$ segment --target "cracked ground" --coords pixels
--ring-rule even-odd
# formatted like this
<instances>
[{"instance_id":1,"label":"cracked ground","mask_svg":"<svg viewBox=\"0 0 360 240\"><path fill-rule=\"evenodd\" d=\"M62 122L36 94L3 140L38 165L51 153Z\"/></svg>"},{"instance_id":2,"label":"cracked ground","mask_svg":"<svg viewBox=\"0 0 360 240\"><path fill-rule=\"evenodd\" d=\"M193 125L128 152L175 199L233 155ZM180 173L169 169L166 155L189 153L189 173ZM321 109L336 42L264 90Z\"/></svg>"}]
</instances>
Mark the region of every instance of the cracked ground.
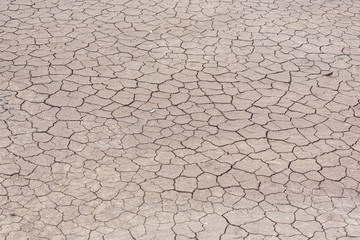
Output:
<instances>
[{"instance_id":1,"label":"cracked ground","mask_svg":"<svg viewBox=\"0 0 360 240\"><path fill-rule=\"evenodd\" d=\"M0 239L11 240L228 240L307 240L360 240L360 2L356 0L54 0L1 0L0 6Z\"/></svg>"}]
</instances>

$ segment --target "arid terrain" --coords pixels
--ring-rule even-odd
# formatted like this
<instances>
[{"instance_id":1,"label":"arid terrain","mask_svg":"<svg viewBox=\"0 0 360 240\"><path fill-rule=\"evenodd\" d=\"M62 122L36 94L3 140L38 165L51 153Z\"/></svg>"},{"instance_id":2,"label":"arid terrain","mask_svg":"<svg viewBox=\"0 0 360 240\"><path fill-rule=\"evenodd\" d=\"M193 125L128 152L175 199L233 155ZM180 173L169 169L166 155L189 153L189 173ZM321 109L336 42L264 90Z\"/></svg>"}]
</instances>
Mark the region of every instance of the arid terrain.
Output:
<instances>
[{"instance_id":1,"label":"arid terrain","mask_svg":"<svg viewBox=\"0 0 360 240\"><path fill-rule=\"evenodd\" d=\"M0 0L0 239L9 240L305 240L355 240L360 238L360 0L55 0Z\"/></svg>"}]
</instances>

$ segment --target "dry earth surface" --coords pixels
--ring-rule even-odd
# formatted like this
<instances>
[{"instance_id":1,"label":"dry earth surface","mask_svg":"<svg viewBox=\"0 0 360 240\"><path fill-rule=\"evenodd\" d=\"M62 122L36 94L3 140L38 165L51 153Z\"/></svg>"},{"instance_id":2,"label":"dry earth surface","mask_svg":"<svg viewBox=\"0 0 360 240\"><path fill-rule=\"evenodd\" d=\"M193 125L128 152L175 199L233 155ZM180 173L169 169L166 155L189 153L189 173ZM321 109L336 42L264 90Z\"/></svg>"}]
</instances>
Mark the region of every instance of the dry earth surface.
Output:
<instances>
[{"instance_id":1,"label":"dry earth surface","mask_svg":"<svg viewBox=\"0 0 360 240\"><path fill-rule=\"evenodd\" d=\"M278 239L289 240L322 239L331 240L360 239L360 49L360 0L82 0L1 0L0 5L0 214L0 239L11 240L219 240L267 240Z\"/></svg>"}]
</instances>

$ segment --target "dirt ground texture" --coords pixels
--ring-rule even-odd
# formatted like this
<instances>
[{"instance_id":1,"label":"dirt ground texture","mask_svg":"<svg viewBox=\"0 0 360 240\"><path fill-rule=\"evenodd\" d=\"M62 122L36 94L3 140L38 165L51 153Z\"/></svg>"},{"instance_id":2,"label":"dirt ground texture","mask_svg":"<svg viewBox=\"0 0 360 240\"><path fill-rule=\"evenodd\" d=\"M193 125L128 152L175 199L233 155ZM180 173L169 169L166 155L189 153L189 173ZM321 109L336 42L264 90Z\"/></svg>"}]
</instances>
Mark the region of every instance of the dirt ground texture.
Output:
<instances>
[{"instance_id":1,"label":"dirt ground texture","mask_svg":"<svg viewBox=\"0 0 360 240\"><path fill-rule=\"evenodd\" d=\"M253 240L352 240L360 238L360 1L351 0L0 0L0 239L11 240Z\"/></svg>"}]
</instances>

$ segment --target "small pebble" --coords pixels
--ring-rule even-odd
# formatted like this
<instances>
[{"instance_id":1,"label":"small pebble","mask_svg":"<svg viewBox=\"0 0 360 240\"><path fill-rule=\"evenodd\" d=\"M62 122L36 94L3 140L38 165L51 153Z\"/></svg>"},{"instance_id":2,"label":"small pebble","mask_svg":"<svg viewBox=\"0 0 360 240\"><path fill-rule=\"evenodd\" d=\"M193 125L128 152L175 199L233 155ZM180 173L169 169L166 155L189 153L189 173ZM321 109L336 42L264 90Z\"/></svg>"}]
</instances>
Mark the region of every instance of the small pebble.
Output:
<instances>
[{"instance_id":1,"label":"small pebble","mask_svg":"<svg viewBox=\"0 0 360 240\"><path fill-rule=\"evenodd\" d=\"M331 73L324 74L324 76L330 76L334 73L333 72L329 72Z\"/></svg>"},{"instance_id":2,"label":"small pebble","mask_svg":"<svg viewBox=\"0 0 360 240\"><path fill-rule=\"evenodd\" d=\"M11 216L15 216L15 212L13 211L11 211L10 214Z\"/></svg>"},{"instance_id":3,"label":"small pebble","mask_svg":"<svg viewBox=\"0 0 360 240\"><path fill-rule=\"evenodd\" d=\"M64 184L59 184L60 187L64 186L62 185Z\"/></svg>"},{"instance_id":4,"label":"small pebble","mask_svg":"<svg viewBox=\"0 0 360 240\"><path fill-rule=\"evenodd\" d=\"M153 113L157 110L153 109L149 112L152 113Z\"/></svg>"}]
</instances>

